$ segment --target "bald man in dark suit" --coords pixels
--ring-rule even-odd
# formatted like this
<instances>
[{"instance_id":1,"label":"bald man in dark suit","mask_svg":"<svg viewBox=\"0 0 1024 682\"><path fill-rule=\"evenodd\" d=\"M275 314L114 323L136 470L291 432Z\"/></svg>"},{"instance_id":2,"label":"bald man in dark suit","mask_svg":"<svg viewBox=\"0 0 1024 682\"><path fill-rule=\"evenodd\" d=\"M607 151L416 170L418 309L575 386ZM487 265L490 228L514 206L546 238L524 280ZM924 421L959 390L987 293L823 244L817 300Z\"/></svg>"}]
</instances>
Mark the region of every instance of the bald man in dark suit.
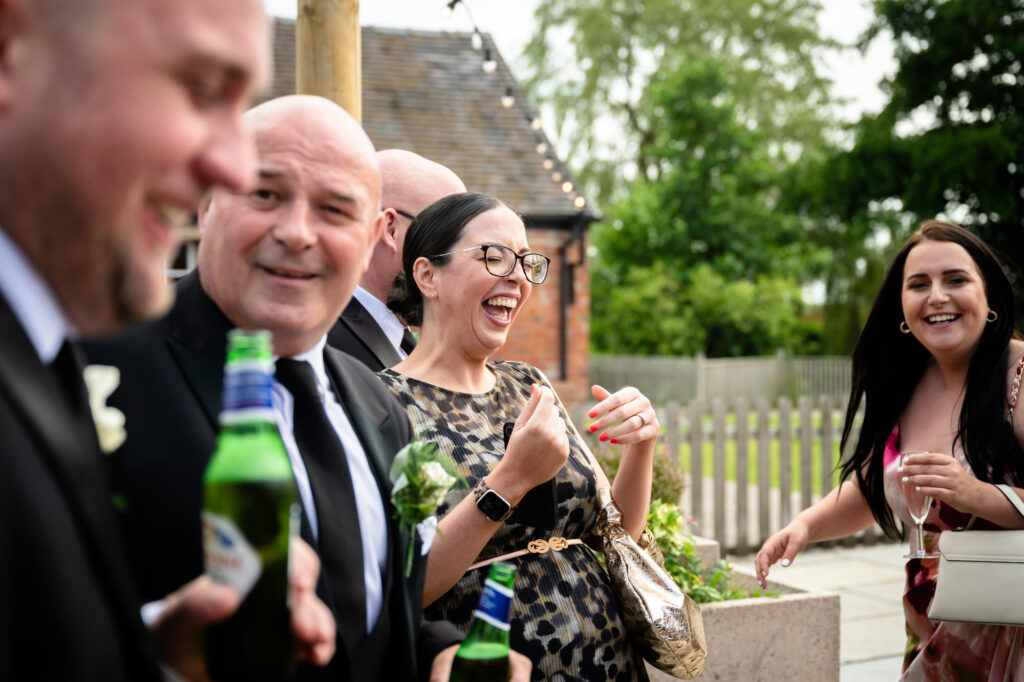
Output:
<instances>
[{"instance_id":1,"label":"bald man in dark suit","mask_svg":"<svg viewBox=\"0 0 1024 682\"><path fill-rule=\"evenodd\" d=\"M415 339L402 320L386 307L387 297L401 268L403 240L410 223L420 211L443 197L467 191L459 176L446 167L406 150L391 149L378 152L377 157L381 168L382 188L381 202L383 218L382 235L374 247L370 263L351 300L328 335L328 344L357 358L374 372L393 366L406 357L415 344Z\"/></svg>"}]
</instances>

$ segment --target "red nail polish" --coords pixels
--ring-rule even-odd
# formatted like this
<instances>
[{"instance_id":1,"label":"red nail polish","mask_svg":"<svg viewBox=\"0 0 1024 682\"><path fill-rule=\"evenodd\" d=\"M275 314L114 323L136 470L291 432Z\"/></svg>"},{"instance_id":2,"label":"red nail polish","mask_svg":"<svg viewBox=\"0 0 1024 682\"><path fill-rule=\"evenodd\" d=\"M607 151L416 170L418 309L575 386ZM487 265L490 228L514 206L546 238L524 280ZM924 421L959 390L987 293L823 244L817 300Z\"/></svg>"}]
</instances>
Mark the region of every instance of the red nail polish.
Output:
<instances>
[{"instance_id":1,"label":"red nail polish","mask_svg":"<svg viewBox=\"0 0 1024 682\"><path fill-rule=\"evenodd\" d=\"M603 442L604 441L608 440L608 436L607 433L603 433L599 436L599 440Z\"/></svg>"},{"instance_id":2,"label":"red nail polish","mask_svg":"<svg viewBox=\"0 0 1024 682\"><path fill-rule=\"evenodd\" d=\"M617 439L612 439L609 441L613 444L617 444Z\"/></svg>"},{"instance_id":3,"label":"red nail polish","mask_svg":"<svg viewBox=\"0 0 1024 682\"><path fill-rule=\"evenodd\" d=\"M596 431L598 427L595 424L591 424L589 428L591 432L592 432Z\"/></svg>"},{"instance_id":4,"label":"red nail polish","mask_svg":"<svg viewBox=\"0 0 1024 682\"><path fill-rule=\"evenodd\" d=\"M590 418L595 418L597 414L596 410L593 410L589 412L588 415Z\"/></svg>"}]
</instances>

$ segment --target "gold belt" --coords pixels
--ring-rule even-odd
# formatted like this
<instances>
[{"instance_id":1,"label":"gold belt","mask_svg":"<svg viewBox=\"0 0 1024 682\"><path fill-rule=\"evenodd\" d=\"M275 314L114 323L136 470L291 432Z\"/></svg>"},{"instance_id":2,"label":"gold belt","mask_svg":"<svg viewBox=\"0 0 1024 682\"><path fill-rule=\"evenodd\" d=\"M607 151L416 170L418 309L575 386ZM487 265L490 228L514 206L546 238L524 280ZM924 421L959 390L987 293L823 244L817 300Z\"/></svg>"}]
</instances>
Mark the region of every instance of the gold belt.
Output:
<instances>
[{"instance_id":1,"label":"gold belt","mask_svg":"<svg viewBox=\"0 0 1024 682\"><path fill-rule=\"evenodd\" d=\"M536 539L529 542L526 549L519 550L484 560L473 564L468 567L467 571L487 566L496 562L515 558L529 554L545 554L551 550L560 552L570 546L583 544L582 539L568 539L558 536L553 536L547 539Z\"/></svg>"}]
</instances>

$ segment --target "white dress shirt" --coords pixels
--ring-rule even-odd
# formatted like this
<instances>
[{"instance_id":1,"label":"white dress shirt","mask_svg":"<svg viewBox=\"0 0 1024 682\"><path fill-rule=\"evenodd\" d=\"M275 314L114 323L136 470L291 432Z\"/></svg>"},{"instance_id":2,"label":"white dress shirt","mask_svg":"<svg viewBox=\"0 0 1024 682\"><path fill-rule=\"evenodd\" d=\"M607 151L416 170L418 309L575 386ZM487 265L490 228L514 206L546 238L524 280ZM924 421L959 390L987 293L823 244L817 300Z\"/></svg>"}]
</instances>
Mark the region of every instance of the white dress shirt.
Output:
<instances>
[{"instance_id":1,"label":"white dress shirt","mask_svg":"<svg viewBox=\"0 0 1024 682\"><path fill-rule=\"evenodd\" d=\"M331 388L324 361L325 335L315 347L291 359L308 362L312 366L328 418L338 435L345 453L354 489L362 547L366 608L367 632L371 632L378 619L383 603L383 576L386 571L388 556L388 539L386 510L373 472L364 450L344 410ZM318 519L308 475L294 436L293 397L287 389L275 380L273 388L273 405L276 421L291 462L297 485L314 537L318 537Z\"/></svg>"},{"instance_id":2,"label":"white dress shirt","mask_svg":"<svg viewBox=\"0 0 1024 682\"><path fill-rule=\"evenodd\" d=\"M77 336L77 331L64 314L51 288L4 230L0 227L0 291L24 330L44 365L53 362L65 340Z\"/></svg>"},{"instance_id":3,"label":"white dress shirt","mask_svg":"<svg viewBox=\"0 0 1024 682\"><path fill-rule=\"evenodd\" d=\"M400 346L406 328L400 319L382 302L373 295L361 287L357 286L353 295L364 307L378 324L401 358L405 359L408 355Z\"/></svg>"}]
</instances>

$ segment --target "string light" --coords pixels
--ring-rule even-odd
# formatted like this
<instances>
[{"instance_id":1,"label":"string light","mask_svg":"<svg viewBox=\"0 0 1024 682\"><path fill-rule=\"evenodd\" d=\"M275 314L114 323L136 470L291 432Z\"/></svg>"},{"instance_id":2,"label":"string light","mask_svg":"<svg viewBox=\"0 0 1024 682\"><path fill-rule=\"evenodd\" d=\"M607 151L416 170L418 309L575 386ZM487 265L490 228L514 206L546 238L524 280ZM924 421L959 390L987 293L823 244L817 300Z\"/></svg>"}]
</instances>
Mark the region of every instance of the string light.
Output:
<instances>
[{"instance_id":1,"label":"string light","mask_svg":"<svg viewBox=\"0 0 1024 682\"><path fill-rule=\"evenodd\" d=\"M483 51L483 72L489 74L493 74L498 68L498 62L495 58L494 54L490 53L490 49L489 47Z\"/></svg>"},{"instance_id":2,"label":"string light","mask_svg":"<svg viewBox=\"0 0 1024 682\"><path fill-rule=\"evenodd\" d=\"M468 6L464 0L447 0L444 5L443 14L448 15L452 14L457 6L461 4L465 10L473 27L473 32L470 37L472 48L477 51L483 51L482 70L489 74L496 72L498 65L495 54L490 47L484 47L485 43L483 36L475 22ZM567 194L576 208L582 210L586 203L585 198L575 193L573 183L567 180L563 181L563 173L559 170L553 170L556 166L556 161L549 152L550 147L543 135L537 135L535 149L537 154L545 156L541 164L546 171L552 171L551 178L554 183L561 183L561 190ZM514 87L508 84L500 101L503 108L512 108L515 104ZM543 124L539 116L527 114L526 119L530 128L534 131L541 131Z\"/></svg>"}]
</instances>

